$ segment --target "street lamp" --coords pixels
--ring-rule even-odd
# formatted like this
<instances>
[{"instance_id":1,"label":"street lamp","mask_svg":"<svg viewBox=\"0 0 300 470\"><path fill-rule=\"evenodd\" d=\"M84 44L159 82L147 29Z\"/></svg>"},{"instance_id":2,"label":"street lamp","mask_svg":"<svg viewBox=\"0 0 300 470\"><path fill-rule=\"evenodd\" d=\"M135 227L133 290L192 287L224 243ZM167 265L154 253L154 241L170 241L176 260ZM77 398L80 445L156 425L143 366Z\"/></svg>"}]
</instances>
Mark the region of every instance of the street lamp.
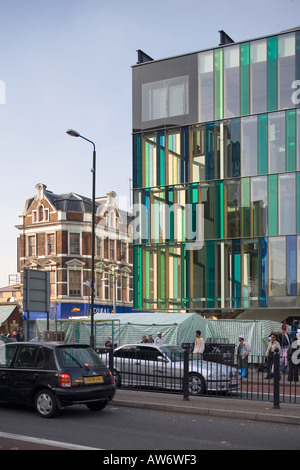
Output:
<instances>
[{"instance_id":1,"label":"street lamp","mask_svg":"<svg viewBox=\"0 0 300 470\"><path fill-rule=\"evenodd\" d=\"M95 285L95 275L94 271L95 255L95 186L96 164L96 151L94 142L86 138L76 131L72 129L70 129L65 132L69 135L73 137L79 137L89 142L93 145L93 157L92 178L92 264L91 271L92 269L91 290L91 324L90 341L90 345L93 349L95 345L94 336L94 307Z\"/></svg>"}]
</instances>

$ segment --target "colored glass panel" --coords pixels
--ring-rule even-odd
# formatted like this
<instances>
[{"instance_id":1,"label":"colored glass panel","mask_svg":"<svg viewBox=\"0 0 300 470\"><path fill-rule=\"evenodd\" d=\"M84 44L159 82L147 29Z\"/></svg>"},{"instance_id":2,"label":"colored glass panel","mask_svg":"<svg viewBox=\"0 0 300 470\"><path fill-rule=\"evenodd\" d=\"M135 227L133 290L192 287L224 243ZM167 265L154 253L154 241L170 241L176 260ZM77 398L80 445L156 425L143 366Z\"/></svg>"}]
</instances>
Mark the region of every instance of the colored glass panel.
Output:
<instances>
[{"instance_id":1,"label":"colored glass panel","mask_svg":"<svg viewBox=\"0 0 300 470\"><path fill-rule=\"evenodd\" d=\"M216 238L224 238L224 185L223 181L216 181L215 184L215 228Z\"/></svg>"},{"instance_id":2,"label":"colored glass panel","mask_svg":"<svg viewBox=\"0 0 300 470\"><path fill-rule=\"evenodd\" d=\"M133 275L134 289L133 298L134 308L138 309L142 309L143 308L142 301L142 248L139 246L133 246Z\"/></svg>"},{"instance_id":3,"label":"colored glass panel","mask_svg":"<svg viewBox=\"0 0 300 470\"><path fill-rule=\"evenodd\" d=\"M286 237L269 237L269 255L270 277L269 285L270 293L269 291L270 296L286 296L286 280L287 282L286 273Z\"/></svg>"},{"instance_id":4,"label":"colored glass panel","mask_svg":"<svg viewBox=\"0 0 300 470\"><path fill-rule=\"evenodd\" d=\"M203 52L198 55L198 82L199 104L199 122L203 122L212 121L214 117L214 54L212 50L207 52Z\"/></svg>"},{"instance_id":5,"label":"colored glass panel","mask_svg":"<svg viewBox=\"0 0 300 470\"><path fill-rule=\"evenodd\" d=\"M235 45L224 49L224 117L229 118L240 115L240 49L239 45Z\"/></svg>"},{"instance_id":6,"label":"colored glass panel","mask_svg":"<svg viewBox=\"0 0 300 470\"><path fill-rule=\"evenodd\" d=\"M269 233L270 236L277 235L278 233L278 186L277 175L269 175L268 180L268 203Z\"/></svg>"},{"instance_id":7,"label":"colored glass panel","mask_svg":"<svg viewBox=\"0 0 300 470\"><path fill-rule=\"evenodd\" d=\"M157 156L158 160L157 167L157 173L158 171L157 178L157 182L158 186L162 186L165 185L165 138L164 133L160 131L159 133L158 131L157 143L158 141Z\"/></svg>"},{"instance_id":8,"label":"colored glass panel","mask_svg":"<svg viewBox=\"0 0 300 470\"><path fill-rule=\"evenodd\" d=\"M286 113L286 171L296 171L296 114L295 110L287 110Z\"/></svg>"},{"instance_id":9,"label":"colored glass panel","mask_svg":"<svg viewBox=\"0 0 300 470\"><path fill-rule=\"evenodd\" d=\"M134 135L133 138L133 188L141 188L142 184L142 177L141 156L141 136L139 135Z\"/></svg>"},{"instance_id":10,"label":"colored glass panel","mask_svg":"<svg viewBox=\"0 0 300 470\"><path fill-rule=\"evenodd\" d=\"M259 175L268 173L268 120L267 115L259 115L258 118L258 171Z\"/></svg>"},{"instance_id":11,"label":"colored glass panel","mask_svg":"<svg viewBox=\"0 0 300 470\"><path fill-rule=\"evenodd\" d=\"M287 296L295 296L297 291L296 287L297 281L297 236L287 236L287 264L286 268L287 272Z\"/></svg>"},{"instance_id":12,"label":"colored glass panel","mask_svg":"<svg viewBox=\"0 0 300 470\"><path fill-rule=\"evenodd\" d=\"M295 173L286 173L278 176L278 201L279 205L278 209L279 215L279 234L284 235L291 235L296 233L296 182Z\"/></svg>"},{"instance_id":13,"label":"colored glass panel","mask_svg":"<svg viewBox=\"0 0 300 470\"><path fill-rule=\"evenodd\" d=\"M250 96L250 113L254 114L268 111L267 110L267 43L265 39L261 40L254 41L250 43L250 81L251 79L250 88L251 91Z\"/></svg>"},{"instance_id":14,"label":"colored glass panel","mask_svg":"<svg viewBox=\"0 0 300 470\"><path fill-rule=\"evenodd\" d=\"M260 176L251 178L251 197L252 219L252 228L253 236L266 236L268 229L268 199L267 180L267 176Z\"/></svg>"},{"instance_id":15,"label":"colored glass panel","mask_svg":"<svg viewBox=\"0 0 300 470\"><path fill-rule=\"evenodd\" d=\"M214 49L214 68L215 72L214 77L214 88L215 110L215 120L219 120L223 119L223 49Z\"/></svg>"},{"instance_id":16,"label":"colored glass panel","mask_svg":"<svg viewBox=\"0 0 300 470\"><path fill-rule=\"evenodd\" d=\"M249 116L241 119L241 176L248 176L257 175L258 171L257 166L257 116Z\"/></svg>"},{"instance_id":17,"label":"colored glass panel","mask_svg":"<svg viewBox=\"0 0 300 470\"><path fill-rule=\"evenodd\" d=\"M295 33L286 33L288 34L279 35L278 38L278 109L290 108L293 104L291 99L292 92L291 87L292 83L295 79Z\"/></svg>"},{"instance_id":18,"label":"colored glass panel","mask_svg":"<svg viewBox=\"0 0 300 470\"><path fill-rule=\"evenodd\" d=\"M286 167L285 148L286 150L286 140L285 136L286 132L285 116L285 112L278 112L274 113L270 113L268 116L268 121L269 125L268 127L269 149L269 173L280 173L285 171Z\"/></svg>"},{"instance_id":19,"label":"colored glass panel","mask_svg":"<svg viewBox=\"0 0 300 470\"><path fill-rule=\"evenodd\" d=\"M259 238L259 307L267 307L267 299L268 295L267 291L268 287L268 238Z\"/></svg>"},{"instance_id":20,"label":"colored glass panel","mask_svg":"<svg viewBox=\"0 0 300 470\"><path fill-rule=\"evenodd\" d=\"M268 95L268 111L272 111L277 110L277 81L278 83L277 76L277 37L273 37L268 39Z\"/></svg>"},{"instance_id":21,"label":"colored glass panel","mask_svg":"<svg viewBox=\"0 0 300 470\"><path fill-rule=\"evenodd\" d=\"M214 308L215 304L215 241L207 241L206 244L206 292L207 308Z\"/></svg>"},{"instance_id":22,"label":"colored glass panel","mask_svg":"<svg viewBox=\"0 0 300 470\"><path fill-rule=\"evenodd\" d=\"M241 54L240 62L241 84L240 82L241 92L241 116L246 115L250 113L250 47L249 43L245 43L240 45L240 56Z\"/></svg>"},{"instance_id":23,"label":"colored glass panel","mask_svg":"<svg viewBox=\"0 0 300 470\"><path fill-rule=\"evenodd\" d=\"M233 268L232 275L233 282L232 285L232 300L234 308L239 308L241 305L241 241L237 239L232 241L232 247L233 261L232 270Z\"/></svg>"},{"instance_id":24,"label":"colored glass panel","mask_svg":"<svg viewBox=\"0 0 300 470\"><path fill-rule=\"evenodd\" d=\"M297 207L297 234L300 234L300 173L296 173L296 180L297 190L296 188L297 193L297 197L296 201ZM299 260L299 265L300 263L300 258Z\"/></svg>"},{"instance_id":25,"label":"colored glass panel","mask_svg":"<svg viewBox=\"0 0 300 470\"><path fill-rule=\"evenodd\" d=\"M241 174L241 160L240 156L241 148L241 128L240 119L233 119L231 123L231 127L232 149L232 177L239 177Z\"/></svg>"},{"instance_id":26,"label":"colored glass panel","mask_svg":"<svg viewBox=\"0 0 300 470\"><path fill-rule=\"evenodd\" d=\"M248 178L242 178L241 181L241 236L243 237L247 237L251 235L251 230L250 197L250 179Z\"/></svg>"},{"instance_id":27,"label":"colored glass panel","mask_svg":"<svg viewBox=\"0 0 300 470\"><path fill-rule=\"evenodd\" d=\"M206 125L206 162L205 166L206 170L206 180L210 180L214 179L214 149L215 145L214 138L214 123L210 123Z\"/></svg>"}]
</instances>

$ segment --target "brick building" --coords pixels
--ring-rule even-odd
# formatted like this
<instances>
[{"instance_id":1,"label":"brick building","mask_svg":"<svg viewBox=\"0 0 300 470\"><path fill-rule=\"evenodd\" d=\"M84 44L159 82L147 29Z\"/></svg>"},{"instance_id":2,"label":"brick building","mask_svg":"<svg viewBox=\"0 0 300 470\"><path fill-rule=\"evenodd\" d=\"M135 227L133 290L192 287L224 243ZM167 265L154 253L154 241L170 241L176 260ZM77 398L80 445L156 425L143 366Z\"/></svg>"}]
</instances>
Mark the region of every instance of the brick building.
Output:
<instances>
[{"instance_id":1,"label":"brick building","mask_svg":"<svg viewBox=\"0 0 300 470\"><path fill-rule=\"evenodd\" d=\"M91 293L92 201L88 198L75 193L55 194L47 189L44 184L36 184L36 195L26 201L24 210L17 227L19 231L18 250L19 270L22 276L24 268L49 270L50 274L50 296L51 306L56 308L58 318L87 315L89 306ZM129 213L119 209L116 203L116 192L110 192L104 197L96 198L95 237L95 313L103 311L108 312L112 311L113 305L113 293L115 280L116 304L116 310L126 312L131 311L133 294L132 265L132 239L130 222L133 220Z\"/></svg>"}]
</instances>

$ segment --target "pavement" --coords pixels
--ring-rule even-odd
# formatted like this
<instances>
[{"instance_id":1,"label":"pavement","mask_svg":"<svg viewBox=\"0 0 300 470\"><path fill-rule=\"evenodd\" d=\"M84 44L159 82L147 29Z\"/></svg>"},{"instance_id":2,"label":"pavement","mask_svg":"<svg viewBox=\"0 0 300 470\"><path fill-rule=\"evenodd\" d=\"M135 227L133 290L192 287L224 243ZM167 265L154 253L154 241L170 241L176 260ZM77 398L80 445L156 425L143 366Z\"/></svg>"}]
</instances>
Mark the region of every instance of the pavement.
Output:
<instances>
[{"instance_id":1,"label":"pavement","mask_svg":"<svg viewBox=\"0 0 300 470\"><path fill-rule=\"evenodd\" d=\"M267 401L257 401L253 399L231 398L227 398L210 396L189 396L189 400L184 400L183 395L177 394L140 391L125 389L117 389L115 397L112 406L121 406L159 411L166 411L176 413L184 413L214 417L232 418L277 423L300 425L300 404L280 403L279 408L274 408L273 402Z\"/></svg>"}]
</instances>

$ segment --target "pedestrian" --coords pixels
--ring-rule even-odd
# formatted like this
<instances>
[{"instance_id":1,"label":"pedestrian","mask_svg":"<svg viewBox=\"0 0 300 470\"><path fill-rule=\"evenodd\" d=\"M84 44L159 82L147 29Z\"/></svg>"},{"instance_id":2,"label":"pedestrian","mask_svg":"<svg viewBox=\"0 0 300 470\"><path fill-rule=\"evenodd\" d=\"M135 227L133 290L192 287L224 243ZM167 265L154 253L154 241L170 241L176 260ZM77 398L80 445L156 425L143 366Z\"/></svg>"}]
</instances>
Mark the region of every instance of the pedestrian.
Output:
<instances>
[{"instance_id":1,"label":"pedestrian","mask_svg":"<svg viewBox=\"0 0 300 470\"><path fill-rule=\"evenodd\" d=\"M248 369L248 357L251 351L251 347L250 347L249 343L245 342L245 338L244 335L239 335L238 341L239 343L237 347L237 365L242 377L247 377Z\"/></svg>"},{"instance_id":2,"label":"pedestrian","mask_svg":"<svg viewBox=\"0 0 300 470\"><path fill-rule=\"evenodd\" d=\"M152 337L152 334L148 334L148 342L150 343L154 343L154 341Z\"/></svg>"},{"instance_id":3,"label":"pedestrian","mask_svg":"<svg viewBox=\"0 0 300 470\"><path fill-rule=\"evenodd\" d=\"M276 336L273 332L270 336L270 340L265 354L267 362L267 376L264 378L268 379L273 378L273 372L274 354L276 351L280 352L281 348L279 343L280 342L276 341Z\"/></svg>"},{"instance_id":4,"label":"pedestrian","mask_svg":"<svg viewBox=\"0 0 300 470\"><path fill-rule=\"evenodd\" d=\"M148 340L145 334L144 336L143 334L141 343L148 343Z\"/></svg>"},{"instance_id":5,"label":"pedestrian","mask_svg":"<svg viewBox=\"0 0 300 470\"><path fill-rule=\"evenodd\" d=\"M201 336L201 332L202 331L198 330L196 332L196 338L194 346L193 354L197 354L199 358L203 358L202 357L205 347L204 339Z\"/></svg>"},{"instance_id":6,"label":"pedestrian","mask_svg":"<svg viewBox=\"0 0 300 470\"><path fill-rule=\"evenodd\" d=\"M288 367L288 356L287 358L288 349L290 345L290 341L288 337L288 335L284 329L282 329L282 330L278 332L278 341L281 347L280 356L280 364L282 372L283 372L284 374Z\"/></svg>"},{"instance_id":7,"label":"pedestrian","mask_svg":"<svg viewBox=\"0 0 300 470\"><path fill-rule=\"evenodd\" d=\"M159 331L157 334L157 338L155 339L154 343L158 345L162 345L166 343L165 342L162 336L162 332Z\"/></svg>"},{"instance_id":8,"label":"pedestrian","mask_svg":"<svg viewBox=\"0 0 300 470\"><path fill-rule=\"evenodd\" d=\"M105 347L110 347L112 346L116 348L117 347L117 343L115 341L113 344L112 337L113 336L109 336L107 341L105 343Z\"/></svg>"},{"instance_id":9,"label":"pedestrian","mask_svg":"<svg viewBox=\"0 0 300 470\"><path fill-rule=\"evenodd\" d=\"M288 349L287 355L288 361L288 381L292 382L293 381L298 382L299 378L299 365L300 345L298 341L296 336L292 336L291 343Z\"/></svg>"}]
</instances>

